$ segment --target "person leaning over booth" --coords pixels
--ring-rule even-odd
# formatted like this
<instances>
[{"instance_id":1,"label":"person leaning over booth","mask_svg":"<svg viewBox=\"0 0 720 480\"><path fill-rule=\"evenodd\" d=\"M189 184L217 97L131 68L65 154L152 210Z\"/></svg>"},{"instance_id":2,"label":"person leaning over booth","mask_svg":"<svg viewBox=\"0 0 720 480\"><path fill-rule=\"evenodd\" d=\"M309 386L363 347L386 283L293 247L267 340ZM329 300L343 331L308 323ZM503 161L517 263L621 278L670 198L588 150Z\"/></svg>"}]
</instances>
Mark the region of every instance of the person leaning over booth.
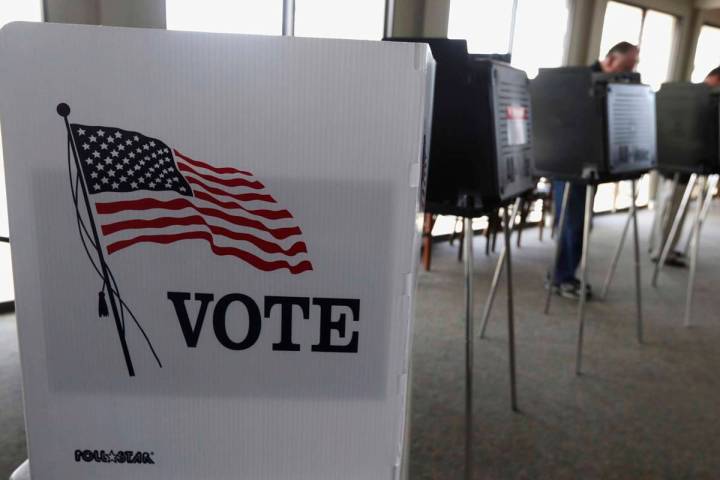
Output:
<instances>
[{"instance_id":1,"label":"person leaning over booth","mask_svg":"<svg viewBox=\"0 0 720 480\"><path fill-rule=\"evenodd\" d=\"M581 260L584 228L583 224L586 198L586 185L579 183L572 183L569 194L566 219L563 231L559 232L561 246L557 265L555 270L552 274L552 284L547 288L552 288L555 293L566 298L579 299L580 295L581 282L576 276L576 271ZM628 42L621 42L611 48L604 59L593 64L590 68L595 72L614 73L633 72L639 60L639 47ZM555 204L555 223L557 224L561 215L562 201L565 185L565 181L554 181L553 185ZM586 290L588 299L592 294L589 284Z\"/></svg>"},{"instance_id":2,"label":"person leaning over booth","mask_svg":"<svg viewBox=\"0 0 720 480\"><path fill-rule=\"evenodd\" d=\"M659 217L661 221L657 223L656 229L653 233L655 237L663 240L669 236L673 221L679 210L690 176L689 174L679 175L678 188L674 190L667 189L663 195L664 201L660 203L664 206L663 210L658 212ZM675 236L672 238L665 264L669 266L683 268L687 267L684 252L677 249L677 244L682 234L685 220L687 215L687 208L681 216ZM712 88L720 87L720 67L717 67L708 73L703 82ZM651 254L651 258L653 262L658 262L663 246L663 241L656 242Z\"/></svg>"}]
</instances>

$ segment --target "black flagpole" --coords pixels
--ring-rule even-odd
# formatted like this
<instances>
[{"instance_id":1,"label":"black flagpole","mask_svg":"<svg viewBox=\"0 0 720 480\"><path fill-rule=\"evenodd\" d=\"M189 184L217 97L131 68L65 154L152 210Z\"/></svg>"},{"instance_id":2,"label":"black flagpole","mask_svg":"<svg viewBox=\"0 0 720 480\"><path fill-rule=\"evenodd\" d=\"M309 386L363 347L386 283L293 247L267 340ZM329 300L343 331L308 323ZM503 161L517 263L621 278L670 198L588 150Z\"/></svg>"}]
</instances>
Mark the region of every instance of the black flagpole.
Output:
<instances>
[{"instance_id":1,"label":"black flagpole","mask_svg":"<svg viewBox=\"0 0 720 480\"><path fill-rule=\"evenodd\" d=\"M68 119L70 112L70 107L65 103L60 103L57 107L57 113L64 118L64 120L68 135L79 178L85 204L88 214L98 256L103 280L107 289L109 300L120 340L123 353L130 377L135 376L135 372L129 352L126 340L124 327L121 323L113 288L113 284L110 279L109 268L106 263L104 257L89 199L87 188L80 163L74 139Z\"/></svg>"}]
</instances>

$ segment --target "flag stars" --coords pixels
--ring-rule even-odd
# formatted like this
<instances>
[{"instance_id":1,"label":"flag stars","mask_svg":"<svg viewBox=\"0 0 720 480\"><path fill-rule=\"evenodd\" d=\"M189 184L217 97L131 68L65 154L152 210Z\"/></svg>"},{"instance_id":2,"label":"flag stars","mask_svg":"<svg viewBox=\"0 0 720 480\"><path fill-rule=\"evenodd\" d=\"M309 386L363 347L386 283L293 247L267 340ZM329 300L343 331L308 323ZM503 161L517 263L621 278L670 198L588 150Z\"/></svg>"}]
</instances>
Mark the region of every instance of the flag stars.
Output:
<instances>
[{"instance_id":1,"label":"flag stars","mask_svg":"<svg viewBox=\"0 0 720 480\"><path fill-rule=\"evenodd\" d=\"M98 177L98 173L96 172L91 172L91 178L96 179Z\"/></svg>"},{"instance_id":2,"label":"flag stars","mask_svg":"<svg viewBox=\"0 0 720 480\"><path fill-rule=\"evenodd\" d=\"M98 136L103 137L105 135L105 131L101 129L97 131Z\"/></svg>"},{"instance_id":3,"label":"flag stars","mask_svg":"<svg viewBox=\"0 0 720 480\"><path fill-rule=\"evenodd\" d=\"M128 139L125 142L125 144L129 146L130 145L132 144L132 140Z\"/></svg>"},{"instance_id":4,"label":"flag stars","mask_svg":"<svg viewBox=\"0 0 720 480\"><path fill-rule=\"evenodd\" d=\"M136 170L136 171L141 169L140 165L135 165L134 170Z\"/></svg>"},{"instance_id":5,"label":"flag stars","mask_svg":"<svg viewBox=\"0 0 720 480\"><path fill-rule=\"evenodd\" d=\"M115 138L111 136L108 136L107 141L107 142L112 143L116 142L115 141Z\"/></svg>"},{"instance_id":6,"label":"flag stars","mask_svg":"<svg viewBox=\"0 0 720 480\"><path fill-rule=\"evenodd\" d=\"M143 147L144 150L149 150L149 148L148 144L144 144Z\"/></svg>"},{"instance_id":7,"label":"flag stars","mask_svg":"<svg viewBox=\"0 0 720 480\"><path fill-rule=\"evenodd\" d=\"M98 164L96 167L98 171L100 171L104 170L104 166L102 164Z\"/></svg>"},{"instance_id":8,"label":"flag stars","mask_svg":"<svg viewBox=\"0 0 720 480\"><path fill-rule=\"evenodd\" d=\"M118 144L117 150L120 151L124 151L125 149L125 148L121 143L119 146Z\"/></svg>"},{"instance_id":9,"label":"flag stars","mask_svg":"<svg viewBox=\"0 0 720 480\"><path fill-rule=\"evenodd\" d=\"M121 183L123 183L127 181L127 177L123 175L119 179Z\"/></svg>"},{"instance_id":10,"label":"flag stars","mask_svg":"<svg viewBox=\"0 0 720 480\"><path fill-rule=\"evenodd\" d=\"M114 161L110 158L108 157L104 159L105 163L108 165L109 165Z\"/></svg>"},{"instance_id":11,"label":"flag stars","mask_svg":"<svg viewBox=\"0 0 720 480\"><path fill-rule=\"evenodd\" d=\"M129 158L133 159L135 158L135 154L132 152L131 151L128 155Z\"/></svg>"},{"instance_id":12,"label":"flag stars","mask_svg":"<svg viewBox=\"0 0 720 480\"><path fill-rule=\"evenodd\" d=\"M99 184L95 183L93 186L94 190L96 190L96 191L101 189L101 186Z\"/></svg>"},{"instance_id":13,"label":"flag stars","mask_svg":"<svg viewBox=\"0 0 720 480\"><path fill-rule=\"evenodd\" d=\"M132 184L130 184L133 189L136 189L138 187L138 183L134 181L132 182L130 183Z\"/></svg>"},{"instance_id":14,"label":"flag stars","mask_svg":"<svg viewBox=\"0 0 720 480\"><path fill-rule=\"evenodd\" d=\"M186 190L187 189L183 186L182 185L179 189L181 192L185 192Z\"/></svg>"},{"instance_id":15,"label":"flag stars","mask_svg":"<svg viewBox=\"0 0 720 480\"><path fill-rule=\"evenodd\" d=\"M84 150L88 150L90 149L90 145L88 143L84 143L82 146Z\"/></svg>"},{"instance_id":16,"label":"flag stars","mask_svg":"<svg viewBox=\"0 0 720 480\"><path fill-rule=\"evenodd\" d=\"M93 163L93 159L89 158L88 158L85 160L88 165L92 165Z\"/></svg>"},{"instance_id":17,"label":"flag stars","mask_svg":"<svg viewBox=\"0 0 720 480\"><path fill-rule=\"evenodd\" d=\"M117 190L119 188L119 184L117 182L113 182L112 184L112 188Z\"/></svg>"},{"instance_id":18,"label":"flag stars","mask_svg":"<svg viewBox=\"0 0 720 480\"><path fill-rule=\"evenodd\" d=\"M77 131L78 136L82 136L85 135L86 132L87 131L81 128L78 128Z\"/></svg>"},{"instance_id":19,"label":"flag stars","mask_svg":"<svg viewBox=\"0 0 720 480\"><path fill-rule=\"evenodd\" d=\"M115 132L115 137L117 138L121 138L122 136L122 134L118 131Z\"/></svg>"},{"instance_id":20,"label":"flag stars","mask_svg":"<svg viewBox=\"0 0 720 480\"><path fill-rule=\"evenodd\" d=\"M113 170L108 171L108 176L113 177L115 176L116 172Z\"/></svg>"},{"instance_id":21,"label":"flag stars","mask_svg":"<svg viewBox=\"0 0 720 480\"><path fill-rule=\"evenodd\" d=\"M135 141L139 141L139 138L136 134L134 137L133 135L133 140Z\"/></svg>"},{"instance_id":22,"label":"flag stars","mask_svg":"<svg viewBox=\"0 0 720 480\"><path fill-rule=\"evenodd\" d=\"M108 178L104 177L101 179L101 183L106 184L109 182Z\"/></svg>"},{"instance_id":23,"label":"flag stars","mask_svg":"<svg viewBox=\"0 0 720 480\"><path fill-rule=\"evenodd\" d=\"M145 182L145 179L142 177L141 176L138 180L138 182L142 184L143 183Z\"/></svg>"},{"instance_id":24,"label":"flag stars","mask_svg":"<svg viewBox=\"0 0 720 480\"><path fill-rule=\"evenodd\" d=\"M105 143L102 143L100 146L101 149L106 150L108 147L109 146Z\"/></svg>"},{"instance_id":25,"label":"flag stars","mask_svg":"<svg viewBox=\"0 0 720 480\"><path fill-rule=\"evenodd\" d=\"M117 150L113 150L111 153L112 158L113 157L117 157L119 154Z\"/></svg>"},{"instance_id":26,"label":"flag stars","mask_svg":"<svg viewBox=\"0 0 720 480\"><path fill-rule=\"evenodd\" d=\"M150 183L149 182L149 186L152 188L154 188L156 184L154 181Z\"/></svg>"},{"instance_id":27,"label":"flag stars","mask_svg":"<svg viewBox=\"0 0 720 480\"><path fill-rule=\"evenodd\" d=\"M151 147L155 147L156 145L157 144L153 141L150 141L149 144Z\"/></svg>"},{"instance_id":28,"label":"flag stars","mask_svg":"<svg viewBox=\"0 0 720 480\"><path fill-rule=\"evenodd\" d=\"M95 158L98 158L102 155L97 151L93 151L92 154Z\"/></svg>"},{"instance_id":29,"label":"flag stars","mask_svg":"<svg viewBox=\"0 0 720 480\"><path fill-rule=\"evenodd\" d=\"M123 158L122 162L126 165L129 164L130 160L127 158Z\"/></svg>"}]
</instances>

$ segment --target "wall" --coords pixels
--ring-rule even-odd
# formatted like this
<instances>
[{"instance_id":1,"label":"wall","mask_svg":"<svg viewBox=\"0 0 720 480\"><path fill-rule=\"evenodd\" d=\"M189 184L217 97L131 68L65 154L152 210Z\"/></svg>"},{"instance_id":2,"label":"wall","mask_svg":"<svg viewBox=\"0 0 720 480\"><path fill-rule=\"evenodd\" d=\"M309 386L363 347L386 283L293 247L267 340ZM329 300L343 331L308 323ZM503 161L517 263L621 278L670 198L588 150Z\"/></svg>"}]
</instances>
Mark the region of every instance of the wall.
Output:
<instances>
[{"instance_id":1,"label":"wall","mask_svg":"<svg viewBox=\"0 0 720 480\"><path fill-rule=\"evenodd\" d=\"M46 21L62 23L95 24L136 27L148 27L165 28L165 0L45 0L44 4Z\"/></svg>"},{"instance_id":2,"label":"wall","mask_svg":"<svg viewBox=\"0 0 720 480\"><path fill-rule=\"evenodd\" d=\"M400 37L418 37L423 35L423 25L425 4L425 0L395 0L394 5L393 36Z\"/></svg>"}]
</instances>

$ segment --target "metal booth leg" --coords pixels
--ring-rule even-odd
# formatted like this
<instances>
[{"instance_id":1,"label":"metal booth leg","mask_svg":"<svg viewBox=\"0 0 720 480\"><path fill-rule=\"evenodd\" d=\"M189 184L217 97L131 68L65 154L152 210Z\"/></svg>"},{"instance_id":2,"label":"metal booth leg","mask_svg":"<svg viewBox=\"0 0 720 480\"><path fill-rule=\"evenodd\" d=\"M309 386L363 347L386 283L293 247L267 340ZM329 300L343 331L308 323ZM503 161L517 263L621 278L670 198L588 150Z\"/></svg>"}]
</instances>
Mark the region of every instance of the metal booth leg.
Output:
<instances>
[{"instance_id":1,"label":"metal booth leg","mask_svg":"<svg viewBox=\"0 0 720 480\"><path fill-rule=\"evenodd\" d=\"M718 175L712 175L707 178L707 184L704 203L703 201L701 218L700 222L701 232L707 218L715 191L718 185ZM692 233L688 238L683 251L685 255L688 255L690 251L692 240Z\"/></svg>"},{"instance_id":2,"label":"metal booth leg","mask_svg":"<svg viewBox=\"0 0 720 480\"><path fill-rule=\"evenodd\" d=\"M638 343L643 343L643 321L642 300L641 265L639 239L639 232L637 216L636 196L637 186L636 180L632 180L631 187L633 200L630 208L633 227L634 249L634 260L636 287L637 329L636 333Z\"/></svg>"},{"instance_id":3,"label":"metal booth leg","mask_svg":"<svg viewBox=\"0 0 720 480\"><path fill-rule=\"evenodd\" d=\"M565 227L567 215L567 209L571 185L571 182L566 182L564 188L560 216L555 237L556 243L556 247L553 262L551 266L549 280L548 290L546 296L544 311L545 315L549 313L552 294L553 281L559 260L562 247L562 234Z\"/></svg>"},{"instance_id":4,"label":"metal booth leg","mask_svg":"<svg viewBox=\"0 0 720 480\"><path fill-rule=\"evenodd\" d=\"M631 209L623 228L620 239L603 287L601 294L601 299L606 299L610 284L614 276L626 239L629 228L633 220L634 213L632 209Z\"/></svg>"},{"instance_id":5,"label":"metal booth leg","mask_svg":"<svg viewBox=\"0 0 720 480\"><path fill-rule=\"evenodd\" d=\"M496 266L488 298L485 304L481 325L480 338L484 338L489 319L493 306L502 273L504 267L508 249L506 247L501 253ZM514 219L516 214L522 207L523 198L517 198L514 204L512 213L509 217ZM509 225L505 223L506 232L513 234L515 222L510 221Z\"/></svg>"},{"instance_id":6,"label":"metal booth leg","mask_svg":"<svg viewBox=\"0 0 720 480\"><path fill-rule=\"evenodd\" d=\"M587 300L586 289L587 291L588 277L587 279L590 232L595 186L591 184L587 187L585 211L581 268L581 275L580 298L578 309L578 334L576 358L576 374L581 375L585 311Z\"/></svg>"},{"instance_id":7,"label":"metal booth leg","mask_svg":"<svg viewBox=\"0 0 720 480\"><path fill-rule=\"evenodd\" d=\"M512 233L509 228L506 228L504 236L506 257L507 281L508 322L508 337L509 359L511 390L511 407L513 411L518 412L517 401L516 376L515 347L514 324L513 282L512 277L511 244L510 238ZM504 222L507 227L510 221L507 209L504 209Z\"/></svg>"},{"instance_id":8,"label":"metal booth leg","mask_svg":"<svg viewBox=\"0 0 720 480\"><path fill-rule=\"evenodd\" d=\"M464 241L463 245L465 262L465 301L466 309L465 313L466 321L466 381L465 414L466 418L465 433L465 480L473 480L473 474L473 373L474 365L473 346L474 342L473 323L473 239L472 218L465 217L464 222Z\"/></svg>"},{"instance_id":9,"label":"metal booth leg","mask_svg":"<svg viewBox=\"0 0 720 480\"><path fill-rule=\"evenodd\" d=\"M704 192L703 189L704 185L703 183L704 179L701 177L699 181L701 195L698 196L698 202L695 219L693 224L692 237L692 243L690 263L690 269L687 288L686 301L684 320L684 324L686 327L690 326L694 293L694 287L696 278L697 264L699 250L701 223L702 217Z\"/></svg>"},{"instance_id":10,"label":"metal booth leg","mask_svg":"<svg viewBox=\"0 0 720 480\"><path fill-rule=\"evenodd\" d=\"M667 258L674 239L680 226L682 218L690 200L692 192L698 177L696 174L692 174L690 178L677 213L674 218L672 226L668 236L663 241L663 245L660 256L657 260L653 274L651 285L656 288L659 274Z\"/></svg>"}]
</instances>

